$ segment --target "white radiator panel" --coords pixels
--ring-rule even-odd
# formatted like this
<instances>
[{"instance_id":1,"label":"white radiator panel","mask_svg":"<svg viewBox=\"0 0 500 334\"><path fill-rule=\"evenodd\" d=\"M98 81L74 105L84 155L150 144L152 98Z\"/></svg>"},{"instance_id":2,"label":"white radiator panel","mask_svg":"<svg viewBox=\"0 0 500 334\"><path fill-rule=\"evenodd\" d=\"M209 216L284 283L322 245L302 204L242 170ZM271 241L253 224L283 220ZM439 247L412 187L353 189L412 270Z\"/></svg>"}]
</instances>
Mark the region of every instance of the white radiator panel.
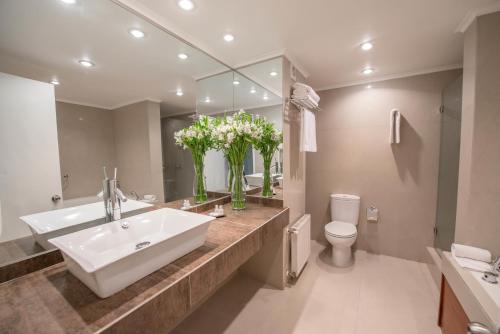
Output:
<instances>
[{"instance_id":1,"label":"white radiator panel","mask_svg":"<svg viewBox=\"0 0 500 334\"><path fill-rule=\"evenodd\" d=\"M291 251L291 276L297 277L300 273L304 267L308 260L310 253L310 246L311 242L310 238L311 230L311 214L306 214L299 219L294 225L290 227Z\"/></svg>"}]
</instances>

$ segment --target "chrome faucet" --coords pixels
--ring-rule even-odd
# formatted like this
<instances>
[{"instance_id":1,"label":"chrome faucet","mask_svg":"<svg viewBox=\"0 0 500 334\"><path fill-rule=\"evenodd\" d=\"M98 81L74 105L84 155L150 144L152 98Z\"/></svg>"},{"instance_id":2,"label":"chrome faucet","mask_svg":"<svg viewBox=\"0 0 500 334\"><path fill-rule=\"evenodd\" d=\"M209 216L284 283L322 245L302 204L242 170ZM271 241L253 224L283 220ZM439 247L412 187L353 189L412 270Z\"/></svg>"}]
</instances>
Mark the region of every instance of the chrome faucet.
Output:
<instances>
[{"instance_id":1,"label":"chrome faucet","mask_svg":"<svg viewBox=\"0 0 500 334\"><path fill-rule=\"evenodd\" d=\"M103 167L104 175L103 186L103 190L97 195L102 198L104 203L105 213L105 221L109 222L121 219L121 203L127 201L126 197L123 193L118 187L117 174L117 168L115 168L114 173L114 179L109 179L106 171L106 167ZM123 226L122 224L122 228L128 228L128 226Z\"/></svg>"}]
</instances>

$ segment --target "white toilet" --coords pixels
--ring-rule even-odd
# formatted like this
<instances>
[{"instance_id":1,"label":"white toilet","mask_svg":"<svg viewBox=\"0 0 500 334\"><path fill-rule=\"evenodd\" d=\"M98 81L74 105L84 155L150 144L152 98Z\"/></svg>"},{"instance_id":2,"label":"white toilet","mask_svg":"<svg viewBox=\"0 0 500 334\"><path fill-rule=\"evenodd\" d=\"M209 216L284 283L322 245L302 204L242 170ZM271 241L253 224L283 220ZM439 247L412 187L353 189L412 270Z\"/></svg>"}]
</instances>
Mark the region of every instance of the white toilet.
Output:
<instances>
[{"instance_id":1,"label":"white toilet","mask_svg":"<svg viewBox=\"0 0 500 334\"><path fill-rule=\"evenodd\" d=\"M326 238L332 245L332 261L334 266L343 267L349 266L352 261L352 252L351 247L357 239L357 230L356 226L358 223L360 203L360 196L341 194L332 194L330 200L330 205L332 221L325 226L325 234Z\"/></svg>"}]
</instances>

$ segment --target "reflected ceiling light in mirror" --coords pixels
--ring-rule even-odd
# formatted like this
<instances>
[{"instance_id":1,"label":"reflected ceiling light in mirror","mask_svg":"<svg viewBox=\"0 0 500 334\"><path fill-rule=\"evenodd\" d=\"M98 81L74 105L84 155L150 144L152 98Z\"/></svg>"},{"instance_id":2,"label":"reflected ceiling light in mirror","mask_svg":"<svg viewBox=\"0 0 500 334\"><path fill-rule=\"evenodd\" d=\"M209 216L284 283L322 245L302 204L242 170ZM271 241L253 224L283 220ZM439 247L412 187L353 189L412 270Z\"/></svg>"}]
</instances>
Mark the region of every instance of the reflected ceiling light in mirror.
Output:
<instances>
[{"instance_id":1,"label":"reflected ceiling light in mirror","mask_svg":"<svg viewBox=\"0 0 500 334\"><path fill-rule=\"evenodd\" d=\"M240 85L240 81L236 79L233 81L233 85L237 86Z\"/></svg>"},{"instance_id":2,"label":"reflected ceiling light in mirror","mask_svg":"<svg viewBox=\"0 0 500 334\"><path fill-rule=\"evenodd\" d=\"M373 47L373 43L368 41L363 43L362 43L360 47L361 47L362 50L367 51L372 49Z\"/></svg>"},{"instance_id":3,"label":"reflected ceiling light in mirror","mask_svg":"<svg viewBox=\"0 0 500 334\"><path fill-rule=\"evenodd\" d=\"M135 38L140 39L145 37L145 33L139 29L133 28L129 30L129 34L133 36Z\"/></svg>"},{"instance_id":4,"label":"reflected ceiling light in mirror","mask_svg":"<svg viewBox=\"0 0 500 334\"><path fill-rule=\"evenodd\" d=\"M263 96L263 100L268 100L269 98L267 94L264 94Z\"/></svg>"},{"instance_id":5,"label":"reflected ceiling light in mirror","mask_svg":"<svg viewBox=\"0 0 500 334\"><path fill-rule=\"evenodd\" d=\"M83 66L88 68L92 67L96 66L95 65L92 61L84 59L80 60L79 59L78 63Z\"/></svg>"},{"instance_id":6,"label":"reflected ceiling light in mirror","mask_svg":"<svg viewBox=\"0 0 500 334\"><path fill-rule=\"evenodd\" d=\"M210 97L206 97L204 100L205 103L210 103L211 101Z\"/></svg>"},{"instance_id":7,"label":"reflected ceiling light in mirror","mask_svg":"<svg viewBox=\"0 0 500 334\"><path fill-rule=\"evenodd\" d=\"M58 85L60 85L60 82L56 79L54 79L50 81L50 83L57 86Z\"/></svg>"},{"instance_id":8,"label":"reflected ceiling light in mirror","mask_svg":"<svg viewBox=\"0 0 500 334\"><path fill-rule=\"evenodd\" d=\"M276 77L278 74L278 72L274 71L272 71L268 74L272 77Z\"/></svg>"},{"instance_id":9,"label":"reflected ceiling light in mirror","mask_svg":"<svg viewBox=\"0 0 500 334\"><path fill-rule=\"evenodd\" d=\"M256 92L256 90L253 86L250 91L251 94L255 94Z\"/></svg>"},{"instance_id":10,"label":"reflected ceiling light in mirror","mask_svg":"<svg viewBox=\"0 0 500 334\"><path fill-rule=\"evenodd\" d=\"M367 75L369 75L373 73L374 71L374 69L370 67L366 67L362 70L362 74Z\"/></svg>"},{"instance_id":11,"label":"reflected ceiling light in mirror","mask_svg":"<svg viewBox=\"0 0 500 334\"><path fill-rule=\"evenodd\" d=\"M183 96L184 94L182 90L183 89L179 89L176 91L176 95L179 96Z\"/></svg>"},{"instance_id":12,"label":"reflected ceiling light in mirror","mask_svg":"<svg viewBox=\"0 0 500 334\"><path fill-rule=\"evenodd\" d=\"M190 11L194 9L194 2L190 0L178 0L177 3L180 8L186 11Z\"/></svg>"},{"instance_id":13,"label":"reflected ceiling light in mirror","mask_svg":"<svg viewBox=\"0 0 500 334\"><path fill-rule=\"evenodd\" d=\"M223 37L226 42L230 42L234 41L234 36L231 34L225 34Z\"/></svg>"},{"instance_id":14,"label":"reflected ceiling light in mirror","mask_svg":"<svg viewBox=\"0 0 500 334\"><path fill-rule=\"evenodd\" d=\"M182 60L186 60L188 57L188 55L184 53L179 53L178 56L178 58Z\"/></svg>"},{"instance_id":15,"label":"reflected ceiling light in mirror","mask_svg":"<svg viewBox=\"0 0 500 334\"><path fill-rule=\"evenodd\" d=\"M75 4L76 2L76 0L59 0L62 2L66 4Z\"/></svg>"}]
</instances>

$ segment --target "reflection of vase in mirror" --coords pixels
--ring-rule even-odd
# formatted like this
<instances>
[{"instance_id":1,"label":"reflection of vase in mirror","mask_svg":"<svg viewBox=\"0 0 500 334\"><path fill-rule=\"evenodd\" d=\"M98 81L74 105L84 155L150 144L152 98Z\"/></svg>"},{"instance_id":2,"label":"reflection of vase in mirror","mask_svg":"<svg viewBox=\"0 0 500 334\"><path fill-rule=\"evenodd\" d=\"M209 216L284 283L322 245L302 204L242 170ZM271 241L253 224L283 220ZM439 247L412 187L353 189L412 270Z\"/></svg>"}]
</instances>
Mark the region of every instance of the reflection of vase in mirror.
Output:
<instances>
[{"instance_id":1,"label":"reflection of vase in mirror","mask_svg":"<svg viewBox=\"0 0 500 334\"><path fill-rule=\"evenodd\" d=\"M271 165L273 154L263 155L264 172L263 170L263 183L262 196L265 197L272 197L273 195L273 191L271 183Z\"/></svg>"},{"instance_id":2,"label":"reflection of vase in mirror","mask_svg":"<svg viewBox=\"0 0 500 334\"><path fill-rule=\"evenodd\" d=\"M208 197L206 187L206 182L204 174L204 156L198 156L201 154L196 154L192 151L195 173L193 184L193 192L195 203L202 203L206 201Z\"/></svg>"}]
</instances>

